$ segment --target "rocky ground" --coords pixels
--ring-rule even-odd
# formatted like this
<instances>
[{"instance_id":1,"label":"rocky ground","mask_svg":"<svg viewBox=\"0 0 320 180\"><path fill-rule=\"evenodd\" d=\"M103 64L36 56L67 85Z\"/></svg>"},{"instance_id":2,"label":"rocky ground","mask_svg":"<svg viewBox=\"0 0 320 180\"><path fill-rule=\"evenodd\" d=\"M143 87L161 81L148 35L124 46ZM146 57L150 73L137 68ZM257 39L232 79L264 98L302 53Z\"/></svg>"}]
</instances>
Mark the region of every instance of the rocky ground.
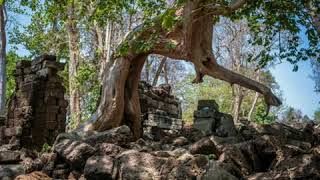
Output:
<instances>
[{"instance_id":1,"label":"rocky ground","mask_svg":"<svg viewBox=\"0 0 320 180\"><path fill-rule=\"evenodd\" d=\"M10 149L11 147L2 147L0 154L0 160L2 168L0 176L9 179L20 173L26 173L19 176L15 179L129 179L189 179L220 180L247 179L251 180L276 179L320 179L320 130L313 123L303 124L296 124L291 126L279 123L268 125L261 125L244 121L242 125L236 128L228 128L224 131L237 131L236 135L221 137L214 135L205 136L196 129L186 127L178 133L166 133L159 129L155 129L150 134L146 134L136 142L131 142L132 135L127 125L93 135L81 135L73 133L59 135L50 153L45 153L38 157L34 154L25 150L15 151Z\"/></svg>"}]
</instances>

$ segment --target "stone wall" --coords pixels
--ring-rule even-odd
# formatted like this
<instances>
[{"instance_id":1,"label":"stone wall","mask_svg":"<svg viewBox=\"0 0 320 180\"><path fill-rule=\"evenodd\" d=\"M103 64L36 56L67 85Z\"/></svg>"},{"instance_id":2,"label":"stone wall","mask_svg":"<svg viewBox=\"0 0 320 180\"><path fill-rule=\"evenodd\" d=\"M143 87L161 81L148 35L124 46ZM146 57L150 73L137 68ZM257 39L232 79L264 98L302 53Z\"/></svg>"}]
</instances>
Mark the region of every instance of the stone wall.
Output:
<instances>
[{"instance_id":1,"label":"stone wall","mask_svg":"<svg viewBox=\"0 0 320 180\"><path fill-rule=\"evenodd\" d=\"M144 129L149 130L153 127L157 127L166 130L177 130L181 129L183 125L182 120L181 102L175 97L171 95L171 87L168 85L161 85L158 87L153 87L145 82L140 82L139 87L140 101L143 123Z\"/></svg>"},{"instance_id":2,"label":"stone wall","mask_svg":"<svg viewBox=\"0 0 320 180\"><path fill-rule=\"evenodd\" d=\"M65 90L62 83L62 79L56 73L64 68L64 64L57 62L55 56L43 55L32 61L22 61L17 64L15 72L16 88L15 92L11 98L9 104L7 117L0 125L0 144L9 144L27 148L40 150L44 143L53 144L56 136L65 130L65 126L67 102L64 98Z\"/></svg>"}]
</instances>

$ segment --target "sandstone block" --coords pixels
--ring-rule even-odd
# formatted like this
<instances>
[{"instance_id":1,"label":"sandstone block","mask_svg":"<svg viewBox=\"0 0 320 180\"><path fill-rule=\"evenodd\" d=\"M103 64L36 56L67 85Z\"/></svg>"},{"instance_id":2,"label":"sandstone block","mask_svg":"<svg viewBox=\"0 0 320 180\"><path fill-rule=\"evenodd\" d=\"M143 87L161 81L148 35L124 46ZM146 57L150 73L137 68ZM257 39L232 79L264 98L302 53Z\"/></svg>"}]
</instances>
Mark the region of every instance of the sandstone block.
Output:
<instances>
[{"instance_id":1,"label":"sandstone block","mask_svg":"<svg viewBox=\"0 0 320 180\"><path fill-rule=\"evenodd\" d=\"M0 151L0 164L12 163L16 163L20 161L21 161L20 156L21 154L19 152L13 151Z\"/></svg>"}]
</instances>

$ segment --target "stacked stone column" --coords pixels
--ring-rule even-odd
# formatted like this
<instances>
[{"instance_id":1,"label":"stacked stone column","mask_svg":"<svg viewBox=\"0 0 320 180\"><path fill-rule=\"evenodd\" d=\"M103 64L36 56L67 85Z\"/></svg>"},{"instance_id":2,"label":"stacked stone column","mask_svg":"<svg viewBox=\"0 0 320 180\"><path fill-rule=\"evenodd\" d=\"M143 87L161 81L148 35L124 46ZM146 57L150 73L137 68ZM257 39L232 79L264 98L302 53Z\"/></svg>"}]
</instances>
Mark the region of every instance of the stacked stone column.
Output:
<instances>
[{"instance_id":1,"label":"stacked stone column","mask_svg":"<svg viewBox=\"0 0 320 180\"><path fill-rule=\"evenodd\" d=\"M175 131L181 129L183 125L182 122L182 117L181 104L179 100L173 96L169 94L161 93L163 94L158 94L152 91L152 86L144 82L140 82L139 87L140 102L142 115L143 123L144 130L148 132L152 127L156 127L160 128L164 130L170 130Z\"/></svg>"},{"instance_id":2,"label":"stacked stone column","mask_svg":"<svg viewBox=\"0 0 320 180\"><path fill-rule=\"evenodd\" d=\"M65 125L67 102L64 97L65 90L63 86L62 80L57 73L60 70L64 69L64 64L57 62L55 56L43 55L32 61L22 61L18 63L15 72L16 88L15 92L11 98L8 109L8 114L7 118L0 128L0 139L2 140L1 144L15 144L21 147L40 150L45 143L49 144L53 144L56 136L65 130Z\"/></svg>"},{"instance_id":3,"label":"stacked stone column","mask_svg":"<svg viewBox=\"0 0 320 180\"><path fill-rule=\"evenodd\" d=\"M197 109L194 113L194 127L200 130L205 134L212 134L216 124L217 120L217 115L219 112L219 108L217 103L213 100L199 100Z\"/></svg>"}]
</instances>

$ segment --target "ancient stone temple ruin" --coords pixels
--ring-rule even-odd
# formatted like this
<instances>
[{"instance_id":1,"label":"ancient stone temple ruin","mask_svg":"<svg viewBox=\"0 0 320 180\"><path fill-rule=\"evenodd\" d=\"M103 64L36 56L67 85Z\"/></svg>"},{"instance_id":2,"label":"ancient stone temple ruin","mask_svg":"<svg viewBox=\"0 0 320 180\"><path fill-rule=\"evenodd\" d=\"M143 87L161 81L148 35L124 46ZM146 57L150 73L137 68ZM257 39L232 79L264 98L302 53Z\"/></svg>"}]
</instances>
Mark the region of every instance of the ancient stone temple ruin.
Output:
<instances>
[{"instance_id":1,"label":"ancient stone temple ruin","mask_svg":"<svg viewBox=\"0 0 320 180\"><path fill-rule=\"evenodd\" d=\"M65 89L62 84L62 80L56 73L64 68L64 64L56 62L56 56L43 55L32 61L22 61L18 63L15 72L16 88L15 92L11 98L9 104L7 118L0 123L0 145L5 144L9 144L27 148L41 150L42 146L46 143L50 145L54 142L56 136L65 130L65 125L67 102L64 98Z\"/></svg>"},{"instance_id":2,"label":"ancient stone temple ruin","mask_svg":"<svg viewBox=\"0 0 320 180\"><path fill-rule=\"evenodd\" d=\"M199 100L198 103L197 110L195 110L194 115L194 127L200 130L206 134L211 134L212 132L212 130L215 126L216 119L215 121L216 113L220 112L219 111L219 108L217 103L213 100Z\"/></svg>"},{"instance_id":3,"label":"ancient stone temple ruin","mask_svg":"<svg viewBox=\"0 0 320 180\"><path fill-rule=\"evenodd\" d=\"M144 130L147 131L151 130L154 126L166 130L171 130L173 131L181 129L183 125L182 122L182 116L181 105L180 100L171 95L171 87L168 85L161 85L158 87L153 87L145 82L140 82L139 87L140 101Z\"/></svg>"},{"instance_id":4,"label":"ancient stone temple ruin","mask_svg":"<svg viewBox=\"0 0 320 180\"><path fill-rule=\"evenodd\" d=\"M198 102L198 106L194 113L194 128L201 130L205 135L213 134L217 135L221 137L231 136L235 136L236 134L236 129L233 121L233 117L231 115L219 112L219 107L215 100L199 100Z\"/></svg>"}]
</instances>

